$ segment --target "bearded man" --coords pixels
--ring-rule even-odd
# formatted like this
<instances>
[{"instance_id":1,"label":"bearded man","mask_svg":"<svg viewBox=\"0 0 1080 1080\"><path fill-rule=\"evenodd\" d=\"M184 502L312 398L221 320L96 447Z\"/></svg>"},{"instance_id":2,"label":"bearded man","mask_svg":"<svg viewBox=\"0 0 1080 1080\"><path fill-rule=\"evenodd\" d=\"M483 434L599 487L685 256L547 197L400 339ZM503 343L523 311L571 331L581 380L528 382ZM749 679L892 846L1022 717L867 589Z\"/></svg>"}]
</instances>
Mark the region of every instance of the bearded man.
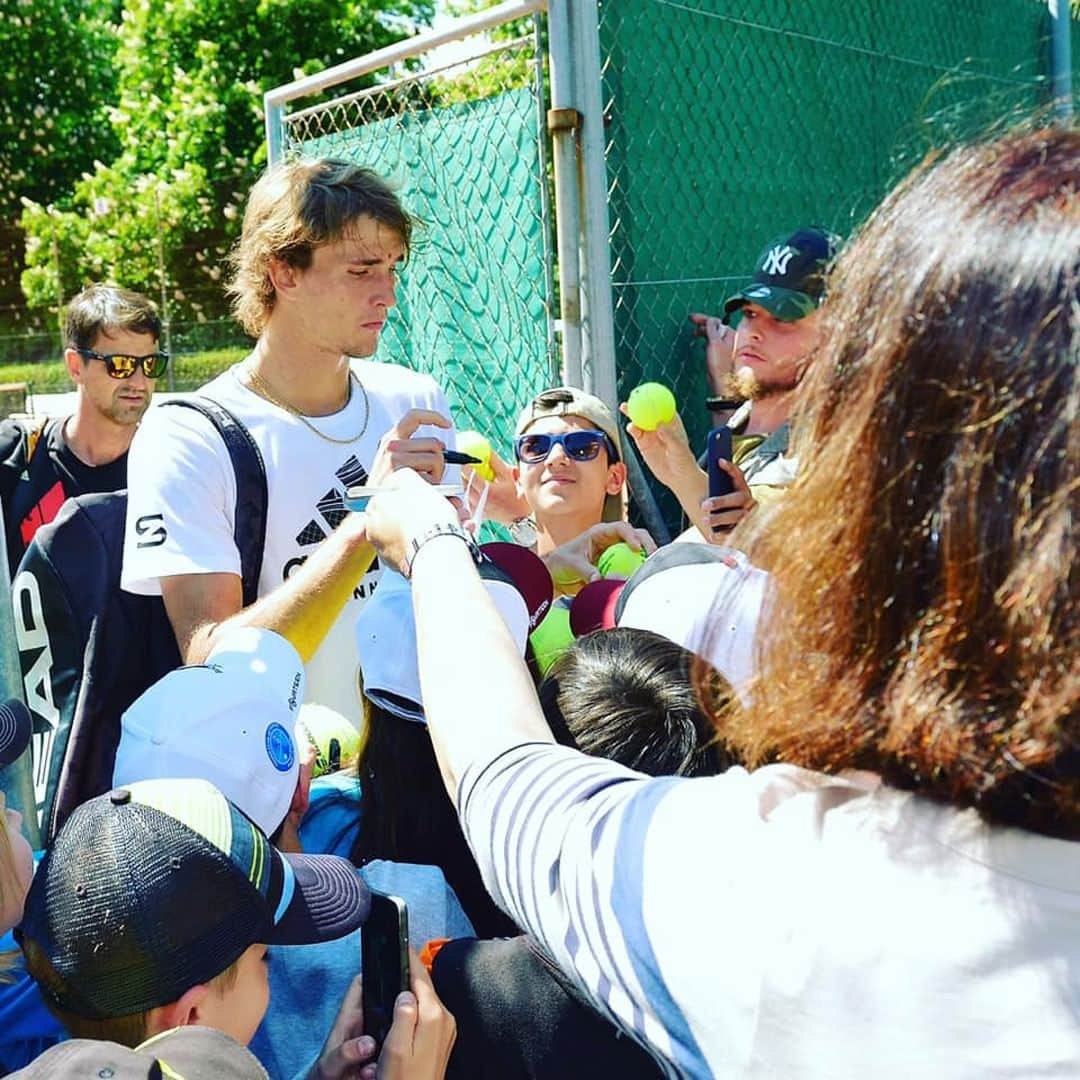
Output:
<instances>
[{"instance_id":1,"label":"bearded man","mask_svg":"<svg viewBox=\"0 0 1080 1080\"><path fill-rule=\"evenodd\" d=\"M808 226L772 240L760 254L750 281L724 303L724 316L690 315L708 339L707 362L711 382L724 398L742 402L725 421L733 433L732 464L726 467L736 486L732 494L709 500L706 474L694 458L680 418L647 433L630 423L628 429L650 470L675 493L689 520L705 538L723 543L727 532L758 503L774 502L794 480L797 464L788 454L790 417L798 385L819 340L819 307L824 296L825 273L838 248L836 238L818 226Z\"/></svg>"}]
</instances>

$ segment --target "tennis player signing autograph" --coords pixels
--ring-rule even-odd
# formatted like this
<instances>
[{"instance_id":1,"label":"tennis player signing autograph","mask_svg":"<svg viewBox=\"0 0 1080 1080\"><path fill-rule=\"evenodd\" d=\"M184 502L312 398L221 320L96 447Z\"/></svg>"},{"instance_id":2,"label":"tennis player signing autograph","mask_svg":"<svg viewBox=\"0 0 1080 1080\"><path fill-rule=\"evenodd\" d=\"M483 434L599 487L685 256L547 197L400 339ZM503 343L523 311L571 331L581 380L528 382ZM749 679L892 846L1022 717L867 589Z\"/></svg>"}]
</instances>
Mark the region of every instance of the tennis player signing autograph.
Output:
<instances>
[{"instance_id":1,"label":"tennis player signing autograph","mask_svg":"<svg viewBox=\"0 0 1080 1080\"><path fill-rule=\"evenodd\" d=\"M432 482L457 479L457 466L446 467L441 451L455 441L444 396L432 379L399 366L362 360L374 353L396 295L397 274L409 250L412 220L383 180L363 168L331 160L305 160L274 167L257 182L248 201L230 286L236 317L256 340L250 356L208 384L201 393L229 409L252 434L266 465L269 507L257 601L244 608L236 541L237 485L226 447L209 422L191 409L160 409L148 415L133 447L122 584L133 593L161 594L186 663L200 662L227 627L247 624L272 629L291 639L307 664L307 698L338 710L359 726L361 716L354 618L378 582L381 570L343 499L349 486L383 483L393 470L408 466Z\"/></svg>"}]
</instances>

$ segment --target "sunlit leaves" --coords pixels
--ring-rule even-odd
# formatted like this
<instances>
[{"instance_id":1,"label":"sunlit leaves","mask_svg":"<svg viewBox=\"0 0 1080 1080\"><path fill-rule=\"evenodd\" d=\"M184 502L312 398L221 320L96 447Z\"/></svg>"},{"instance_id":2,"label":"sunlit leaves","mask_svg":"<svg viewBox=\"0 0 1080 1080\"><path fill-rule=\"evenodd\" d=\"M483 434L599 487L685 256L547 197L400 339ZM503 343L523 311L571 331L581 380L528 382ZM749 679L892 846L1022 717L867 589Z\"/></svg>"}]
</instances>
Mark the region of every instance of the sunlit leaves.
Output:
<instances>
[{"instance_id":1,"label":"sunlit leaves","mask_svg":"<svg viewBox=\"0 0 1080 1080\"><path fill-rule=\"evenodd\" d=\"M0 45L20 59L0 75L0 128L3 124L5 91L12 79L44 84L64 83L68 99L93 107L95 120L70 116L24 93L17 139L26 146L21 159L7 170L14 214L23 199L21 225L27 236L22 288L31 306L46 310L91 280L106 278L158 296L163 260L169 301L178 316L198 318L223 312L222 262L238 230L245 193L265 163L261 94L293 77L294 69L309 73L396 41L411 23L431 20L433 0L128 0L120 5L79 0L0 0L5 8L15 8L19 24L0 23ZM69 43L42 71L31 60L46 53L26 31L25 20L47 7L55 16L50 33ZM79 141L81 156L68 149L72 164L50 185L36 178L50 173L49 167L31 167L50 160L58 139ZM45 111L28 126L25 119L39 104ZM89 83L87 49L95 53ZM104 22L107 11L119 22Z\"/></svg>"}]
</instances>

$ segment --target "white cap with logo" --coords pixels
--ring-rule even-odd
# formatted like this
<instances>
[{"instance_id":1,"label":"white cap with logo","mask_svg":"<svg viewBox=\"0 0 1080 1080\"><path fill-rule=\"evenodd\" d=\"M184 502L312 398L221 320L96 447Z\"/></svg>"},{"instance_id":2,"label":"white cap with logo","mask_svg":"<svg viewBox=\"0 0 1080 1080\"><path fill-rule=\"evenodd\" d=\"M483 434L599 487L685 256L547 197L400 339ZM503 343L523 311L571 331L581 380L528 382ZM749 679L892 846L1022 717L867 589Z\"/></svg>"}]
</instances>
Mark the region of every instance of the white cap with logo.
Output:
<instances>
[{"instance_id":1,"label":"white cap with logo","mask_svg":"<svg viewBox=\"0 0 1080 1080\"><path fill-rule=\"evenodd\" d=\"M246 626L229 632L209 654L205 664L176 668L145 691L123 714L113 776L114 788L150 778L196 778L208 780L269 836L276 831L286 816L299 778L299 765L293 731L304 694L304 667L292 643L272 631Z\"/></svg>"}]
</instances>

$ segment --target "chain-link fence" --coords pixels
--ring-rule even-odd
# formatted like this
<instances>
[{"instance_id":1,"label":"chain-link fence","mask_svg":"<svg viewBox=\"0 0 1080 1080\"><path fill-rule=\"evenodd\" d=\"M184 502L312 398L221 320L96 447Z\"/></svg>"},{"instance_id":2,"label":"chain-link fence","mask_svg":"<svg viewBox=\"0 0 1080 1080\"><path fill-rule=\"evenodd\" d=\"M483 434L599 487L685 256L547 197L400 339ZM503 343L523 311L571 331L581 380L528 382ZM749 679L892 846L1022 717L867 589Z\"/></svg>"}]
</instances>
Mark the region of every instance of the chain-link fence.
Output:
<instances>
[{"instance_id":1,"label":"chain-link fence","mask_svg":"<svg viewBox=\"0 0 1080 1080\"><path fill-rule=\"evenodd\" d=\"M389 179L420 223L377 357L431 373L446 390L459 427L475 426L489 434L506 455L516 413L529 397L556 379L550 216L544 133L545 93L538 29L531 19L513 25L527 32L501 41L475 35L455 43L451 50L420 57L418 71L377 71L378 85L284 116L284 152L334 156L368 166Z\"/></svg>"},{"instance_id":2,"label":"chain-link fence","mask_svg":"<svg viewBox=\"0 0 1080 1080\"><path fill-rule=\"evenodd\" d=\"M575 19L578 4L597 4L599 30L616 372L620 399L645 378L672 385L693 439L700 444L709 424L702 344L686 319L690 311L716 312L750 270L766 239L812 222L847 236L896 179L928 149L1046 107L1050 88L1050 23L1045 0L909 0L904 5L876 0L572 0L551 0ZM433 54L410 58L411 70L365 68L377 86L282 116L285 152L330 153L366 164L396 181L406 204L426 222L379 356L431 372L447 389L458 421L488 431L506 451L513 414L531 393L559 379L553 314L555 260L543 121L548 71L537 42L546 20L537 14L532 29L511 40L505 29L456 41L452 60ZM662 504L672 526L678 514L669 497Z\"/></svg>"},{"instance_id":3,"label":"chain-link fence","mask_svg":"<svg viewBox=\"0 0 1080 1080\"><path fill-rule=\"evenodd\" d=\"M1049 16L1042 0L907 0L903 3L868 0L600 0L600 21L617 365L621 397L644 378L672 385L692 435L701 446L708 422L702 341L692 336L688 312L719 312L724 301L748 275L766 240L812 222L847 236L892 184L928 148L1046 106L1049 93Z\"/></svg>"}]
</instances>

